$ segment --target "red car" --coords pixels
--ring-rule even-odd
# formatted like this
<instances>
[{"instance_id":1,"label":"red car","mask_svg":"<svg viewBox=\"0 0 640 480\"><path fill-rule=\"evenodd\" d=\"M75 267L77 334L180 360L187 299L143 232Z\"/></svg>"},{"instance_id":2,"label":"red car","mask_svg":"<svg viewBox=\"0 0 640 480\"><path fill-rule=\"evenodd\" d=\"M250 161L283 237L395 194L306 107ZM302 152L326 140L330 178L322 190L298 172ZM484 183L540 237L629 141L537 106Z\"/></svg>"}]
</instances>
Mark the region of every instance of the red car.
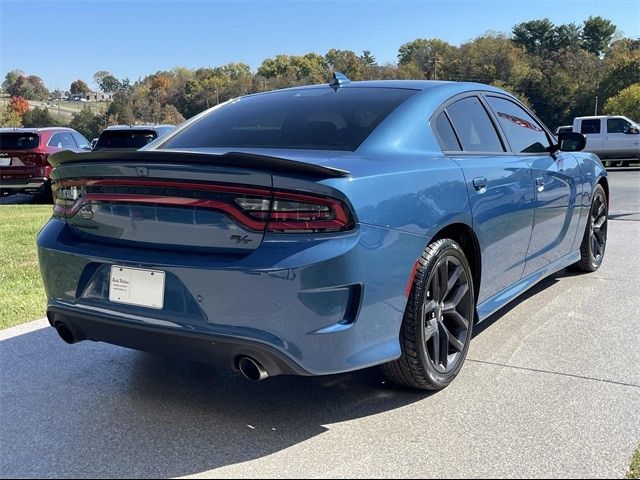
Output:
<instances>
[{"instance_id":1,"label":"red car","mask_svg":"<svg viewBox=\"0 0 640 480\"><path fill-rule=\"evenodd\" d=\"M63 150L81 151L90 150L90 142L82 135L73 129L60 127L49 128L0 128L0 196L12 193L33 193L40 194L43 199L50 199L51 195L49 175L52 168L46 159L50 154Z\"/></svg>"}]
</instances>

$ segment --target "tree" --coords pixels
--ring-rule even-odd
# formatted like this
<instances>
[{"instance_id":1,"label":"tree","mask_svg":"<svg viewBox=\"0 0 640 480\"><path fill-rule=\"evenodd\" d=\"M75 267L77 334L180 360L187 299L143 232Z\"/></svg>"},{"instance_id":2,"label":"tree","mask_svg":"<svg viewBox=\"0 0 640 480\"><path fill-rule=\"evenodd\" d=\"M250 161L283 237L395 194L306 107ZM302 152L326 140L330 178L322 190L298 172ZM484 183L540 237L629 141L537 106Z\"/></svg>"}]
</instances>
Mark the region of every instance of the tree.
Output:
<instances>
[{"instance_id":1,"label":"tree","mask_svg":"<svg viewBox=\"0 0 640 480\"><path fill-rule=\"evenodd\" d=\"M361 55L360 58L363 63L366 67L373 67L377 66L377 62L375 56L371 54L372 53L368 50L364 50Z\"/></svg>"},{"instance_id":2,"label":"tree","mask_svg":"<svg viewBox=\"0 0 640 480\"><path fill-rule=\"evenodd\" d=\"M356 55L353 51L347 50L330 49L325 56L326 64L335 71L338 71L344 74L352 80L362 80L365 72L365 65L361 58Z\"/></svg>"},{"instance_id":3,"label":"tree","mask_svg":"<svg viewBox=\"0 0 640 480\"><path fill-rule=\"evenodd\" d=\"M23 97L19 96L14 96L16 97L11 97L10 101L8 105L8 111L13 112L22 117L23 117L25 113L29 110L29 104Z\"/></svg>"},{"instance_id":4,"label":"tree","mask_svg":"<svg viewBox=\"0 0 640 480\"><path fill-rule=\"evenodd\" d=\"M581 47L582 28L579 24L572 23L561 25L556 28L555 36L556 38L556 45L558 49L568 49L575 50Z\"/></svg>"},{"instance_id":5,"label":"tree","mask_svg":"<svg viewBox=\"0 0 640 480\"><path fill-rule=\"evenodd\" d=\"M99 136L105 122L103 118L95 114L86 104L81 111L74 114L70 123L69 126L82 134L89 139Z\"/></svg>"},{"instance_id":6,"label":"tree","mask_svg":"<svg viewBox=\"0 0 640 480\"><path fill-rule=\"evenodd\" d=\"M25 76L23 71L15 69L15 70L10 71L6 74L5 79L2 84L2 87L5 92L8 92L11 87L19 77Z\"/></svg>"},{"instance_id":7,"label":"tree","mask_svg":"<svg viewBox=\"0 0 640 480\"><path fill-rule=\"evenodd\" d=\"M599 57L607 50L616 30L616 26L610 21L598 16L595 17L591 16L584 22L584 26L582 32L582 47L586 50L594 54Z\"/></svg>"},{"instance_id":8,"label":"tree","mask_svg":"<svg viewBox=\"0 0 640 480\"><path fill-rule=\"evenodd\" d=\"M70 86L70 93L73 95L80 95L88 93L91 91L88 85L82 80L78 79L78 80L72 82Z\"/></svg>"},{"instance_id":9,"label":"tree","mask_svg":"<svg viewBox=\"0 0 640 480\"><path fill-rule=\"evenodd\" d=\"M321 83L328 80L326 60L321 56L315 53L309 53L303 56L278 55L274 58L269 58L264 60L258 70L257 74L267 79L274 79L276 86L290 86L305 83Z\"/></svg>"},{"instance_id":10,"label":"tree","mask_svg":"<svg viewBox=\"0 0 640 480\"><path fill-rule=\"evenodd\" d=\"M22 127L22 116L13 111L10 111L6 105L0 105L0 127Z\"/></svg>"},{"instance_id":11,"label":"tree","mask_svg":"<svg viewBox=\"0 0 640 480\"><path fill-rule=\"evenodd\" d=\"M547 18L540 20L534 20L517 24L512 31L513 35L512 40L518 45L523 46L528 53L542 56L542 53L556 49L557 41L557 32L553 23Z\"/></svg>"},{"instance_id":12,"label":"tree","mask_svg":"<svg viewBox=\"0 0 640 480\"><path fill-rule=\"evenodd\" d=\"M48 99L49 93L45 86L43 81L40 77L32 75L30 76L21 75L7 88L7 92L12 96L20 96L30 100L38 100L43 101Z\"/></svg>"},{"instance_id":13,"label":"tree","mask_svg":"<svg viewBox=\"0 0 640 480\"><path fill-rule=\"evenodd\" d=\"M604 113L614 115L624 115L636 121L640 121L640 83L635 83L622 90L616 95L608 99L603 109Z\"/></svg>"},{"instance_id":14,"label":"tree","mask_svg":"<svg viewBox=\"0 0 640 480\"><path fill-rule=\"evenodd\" d=\"M47 108L34 107L33 109L28 111L24 113L22 122L24 127L47 127L54 126L56 122L50 114Z\"/></svg>"},{"instance_id":15,"label":"tree","mask_svg":"<svg viewBox=\"0 0 640 480\"><path fill-rule=\"evenodd\" d=\"M447 42L436 38L426 39L421 38L404 44L399 48L398 59L400 66L411 68L411 64L414 65L421 74L418 78L422 76L429 79L446 79L456 75L459 62L459 54L458 49Z\"/></svg>"},{"instance_id":16,"label":"tree","mask_svg":"<svg viewBox=\"0 0 640 480\"><path fill-rule=\"evenodd\" d=\"M174 105L164 105L161 110L161 118L160 123L171 124L179 124L185 121L185 119L180 113Z\"/></svg>"},{"instance_id":17,"label":"tree","mask_svg":"<svg viewBox=\"0 0 640 480\"><path fill-rule=\"evenodd\" d=\"M93 78L99 89L103 92L115 92L121 89L122 85L120 81L113 75L107 71L99 71L94 74Z\"/></svg>"}]
</instances>

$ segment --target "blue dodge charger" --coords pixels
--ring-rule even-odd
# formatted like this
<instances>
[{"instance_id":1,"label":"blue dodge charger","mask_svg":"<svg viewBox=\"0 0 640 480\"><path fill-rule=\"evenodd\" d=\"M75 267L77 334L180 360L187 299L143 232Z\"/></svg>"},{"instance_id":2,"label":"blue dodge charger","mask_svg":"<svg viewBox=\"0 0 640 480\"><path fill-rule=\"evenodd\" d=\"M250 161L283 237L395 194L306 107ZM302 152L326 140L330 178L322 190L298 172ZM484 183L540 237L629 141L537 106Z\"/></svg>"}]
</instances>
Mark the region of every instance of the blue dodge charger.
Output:
<instances>
[{"instance_id":1,"label":"blue dodge charger","mask_svg":"<svg viewBox=\"0 0 640 480\"><path fill-rule=\"evenodd\" d=\"M557 138L519 101L503 90L481 84L428 81L351 81L337 73L331 83L250 95L221 104L191 119L173 132L138 151L78 153L62 152L51 158L55 168L51 176L55 200L53 216L37 237L39 258L48 300L47 317L64 342L101 341L136 349L227 365L254 381L281 374L326 375L379 365L390 380L414 388L435 390L446 387L461 370L475 325L553 272L572 265L587 272L599 269L606 249L609 188L605 170L596 155L580 152L586 142L580 133L565 133Z\"/></svg>"}]
</instances>

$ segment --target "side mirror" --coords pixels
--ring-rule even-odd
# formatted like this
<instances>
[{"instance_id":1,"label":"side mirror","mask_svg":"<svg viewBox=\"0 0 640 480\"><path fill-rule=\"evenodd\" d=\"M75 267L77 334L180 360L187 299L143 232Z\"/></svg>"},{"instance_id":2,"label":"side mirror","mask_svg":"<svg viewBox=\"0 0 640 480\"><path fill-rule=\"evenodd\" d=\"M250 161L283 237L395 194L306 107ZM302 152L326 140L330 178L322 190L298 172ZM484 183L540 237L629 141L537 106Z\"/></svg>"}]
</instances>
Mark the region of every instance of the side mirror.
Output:
<instances>
[{"instance_id":1,"label":"side mirror","mask_svg":"<svg viewBox=\"0 0 640 480\"><path fill-rule=\"evenodd\" d=\"M638 130L638 128L631 126L624 132L627 134L640 134L640 130Z\"/></svg>"},{"instance_id":2,"label":"side mirror","mask_svg":"<svg viewBox=\"0 0 640 480\"><path fill-rule=\"evenodd\" d=\"M559 150L569 152L576 152L581 151L585 148L586 144L586 138L583 134L576 132L568 132L566 133L562 133L558 135L558 146Z\"/></svg>"}]
</instances>

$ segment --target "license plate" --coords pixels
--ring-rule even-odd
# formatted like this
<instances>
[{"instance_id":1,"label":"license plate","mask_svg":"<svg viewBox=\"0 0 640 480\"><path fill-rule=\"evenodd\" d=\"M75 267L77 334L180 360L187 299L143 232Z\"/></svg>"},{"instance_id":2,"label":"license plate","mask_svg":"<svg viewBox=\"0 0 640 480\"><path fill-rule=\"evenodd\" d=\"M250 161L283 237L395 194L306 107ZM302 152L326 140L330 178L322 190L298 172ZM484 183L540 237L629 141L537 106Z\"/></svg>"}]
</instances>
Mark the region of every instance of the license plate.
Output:
<instances>
[{"instance_id":1,"label":"license plate","mask_svg":"<svg viewBox=\"0 0 640 480\"><path fill-rule=\"evenodd\" d=\"M110 279L109 300L113 302L141 306L158 309L162 309L164 305L165 277L165 272L161 271L133 268L114 265L111 268Z\"/></svg>"},{"instance_id":2,"label":"license plate","mask_svg":"<svg viewBox=\"0 0 640 480\"><path fill-rule=\"evenodd\" d=\"M11 165L11 161L12 159L8 157L0 157L0 166L9 166Z\"/></svg>"}]
</instances>

